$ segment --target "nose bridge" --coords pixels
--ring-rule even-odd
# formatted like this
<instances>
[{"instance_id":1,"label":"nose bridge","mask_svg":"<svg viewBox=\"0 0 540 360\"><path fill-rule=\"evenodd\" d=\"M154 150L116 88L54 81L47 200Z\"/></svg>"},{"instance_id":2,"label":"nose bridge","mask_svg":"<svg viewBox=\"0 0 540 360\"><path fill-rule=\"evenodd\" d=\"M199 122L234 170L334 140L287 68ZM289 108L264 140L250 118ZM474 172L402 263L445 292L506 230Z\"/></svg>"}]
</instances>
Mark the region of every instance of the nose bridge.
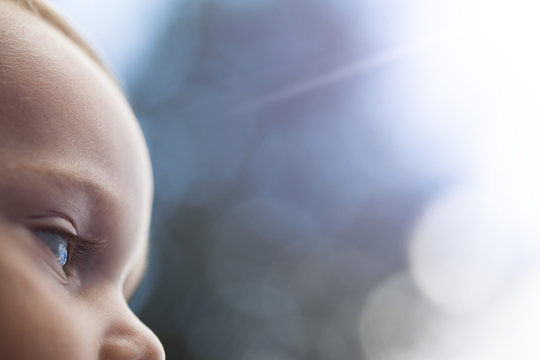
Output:
<instances>
[{"instance_id":1,"label":"nose bridge","mask_svg":"<svg viewBox=\"0 0 540 360\"><path fill-rule=\"evenodd\" d=\"M126 302L123 300L117 300L114 309L106 314L105 319L106 324L101 343L99 360L160 360L165 359L164 351L162 346L155 334L138 319L128 306Z\"/></svg>"}]
</instances>

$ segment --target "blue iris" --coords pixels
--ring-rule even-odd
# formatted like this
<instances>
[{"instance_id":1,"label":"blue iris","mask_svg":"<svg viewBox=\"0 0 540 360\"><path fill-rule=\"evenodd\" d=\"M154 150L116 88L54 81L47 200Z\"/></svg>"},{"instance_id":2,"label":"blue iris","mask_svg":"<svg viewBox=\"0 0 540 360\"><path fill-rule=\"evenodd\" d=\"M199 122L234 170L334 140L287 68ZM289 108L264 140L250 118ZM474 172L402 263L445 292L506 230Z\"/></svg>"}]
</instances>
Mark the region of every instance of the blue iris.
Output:
<instances>
[{"instance_id":1,"label":"blue iris","mask_svg":"<svg viewBox=\"0 0 540 360\"><path fill-rule=\"evenodd\" d=\"M69 241L66 235L53 230L36 230L35 232L49 247L57 259L61 266L65 266L68 260L68 253Z\"/></svg>"}]
</instances>

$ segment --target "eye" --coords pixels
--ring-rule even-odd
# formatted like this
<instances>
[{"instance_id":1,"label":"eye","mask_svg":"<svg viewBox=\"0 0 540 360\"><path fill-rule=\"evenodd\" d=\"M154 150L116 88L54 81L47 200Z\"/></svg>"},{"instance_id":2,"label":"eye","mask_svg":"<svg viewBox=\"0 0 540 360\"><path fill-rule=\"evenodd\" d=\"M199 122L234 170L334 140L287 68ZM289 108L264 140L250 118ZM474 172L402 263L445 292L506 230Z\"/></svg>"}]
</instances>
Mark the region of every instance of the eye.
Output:
<instances>
[{"instance_id":1,"label":"eye","mask_svg":"<svg viewBox=\"0 0 540 360\"><path fill-rule=\"evenodd\" d=\"M35 234L43 240L49 247L57 259L60 265L63 267L67 264L70 244L70 235L54 230L44 230L40 229L35 231Z\"/></svg>"}]
</instances>

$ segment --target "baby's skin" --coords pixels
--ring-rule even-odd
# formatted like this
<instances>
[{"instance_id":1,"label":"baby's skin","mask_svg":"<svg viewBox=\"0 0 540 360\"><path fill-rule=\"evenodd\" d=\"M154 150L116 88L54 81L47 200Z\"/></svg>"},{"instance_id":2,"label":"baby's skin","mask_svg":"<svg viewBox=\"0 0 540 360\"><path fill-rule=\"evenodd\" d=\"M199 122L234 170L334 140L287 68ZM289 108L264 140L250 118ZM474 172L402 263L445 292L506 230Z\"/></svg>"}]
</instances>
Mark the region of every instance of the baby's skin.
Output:
<instances>
[{"instance_id":1,"label":"baby's skin","mask_svg":"<svg viewBox=\"0 0 540 360\"><path fill-rule=\"evenodd\" d=\"M149 156L140 128L124 96L109 75L73 42L46 21L11 2L0 1L0 358L5 359L77 360L94 359L164 359L164 352L157 338L130 310L126 302L135 290L145 269L153 186Z\"/></svg>"}]
</instances>

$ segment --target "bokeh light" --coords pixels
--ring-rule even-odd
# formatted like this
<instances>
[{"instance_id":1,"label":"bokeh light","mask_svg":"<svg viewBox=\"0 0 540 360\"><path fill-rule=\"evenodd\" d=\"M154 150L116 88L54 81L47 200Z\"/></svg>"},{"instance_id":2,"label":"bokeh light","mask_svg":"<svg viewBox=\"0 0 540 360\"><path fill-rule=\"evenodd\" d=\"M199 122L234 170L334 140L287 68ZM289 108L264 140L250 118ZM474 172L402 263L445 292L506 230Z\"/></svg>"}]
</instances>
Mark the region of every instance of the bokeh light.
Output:
<instances>
[{"instance_id":1,"label":"bokeh light","mask_svg":"<svg viewBox=\"0 0 540 360\"><path fill-rule=\"evenodd\" d=\"M504 219L498 218L481 196L481 189L468 189L445 194L428 206L413 235L410 252L411 270L418 285L428 297L450 310L467 312L487 305L507 287L514 261L516 247L522 235L518 229L510 229Z\"/></svg>"}]
</instances>

